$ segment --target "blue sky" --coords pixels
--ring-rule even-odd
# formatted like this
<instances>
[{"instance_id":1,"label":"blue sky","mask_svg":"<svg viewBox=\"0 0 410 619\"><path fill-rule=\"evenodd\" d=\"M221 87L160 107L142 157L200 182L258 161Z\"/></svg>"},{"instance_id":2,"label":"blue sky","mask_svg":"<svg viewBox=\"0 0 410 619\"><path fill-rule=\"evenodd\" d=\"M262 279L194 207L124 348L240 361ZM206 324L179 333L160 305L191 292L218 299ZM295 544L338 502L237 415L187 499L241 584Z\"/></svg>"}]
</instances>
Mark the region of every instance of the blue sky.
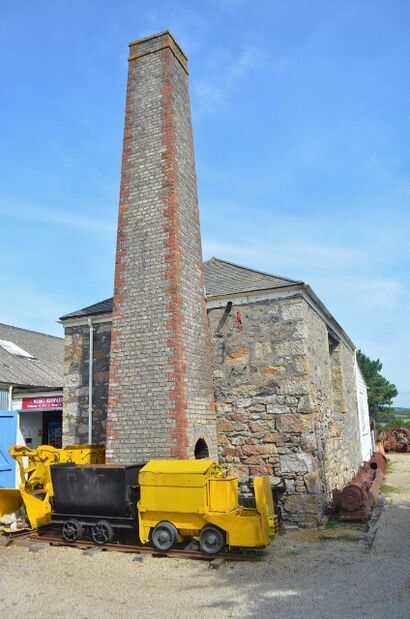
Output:
<instances>
[{"instance_id":1,"label":"blue sky","mask_svg":"<svg viewBox=\"0 0 410 619\"><path fill-rule=\"evenodd\" d=\"M56 320L62 314L111 296L112 290L127 63L128 41L169 28L190 58L191 95L204 254L308 282L365 354L383 361L383 374L399 387L398 405L410 406L409 272L410 268L410 86L410 4L404 0L345 0L341 2L298 0L220 0L182 1L24 0L0 0L0 241L0 321L55 334L63 334Z\"/></svg>"}]
</instances>

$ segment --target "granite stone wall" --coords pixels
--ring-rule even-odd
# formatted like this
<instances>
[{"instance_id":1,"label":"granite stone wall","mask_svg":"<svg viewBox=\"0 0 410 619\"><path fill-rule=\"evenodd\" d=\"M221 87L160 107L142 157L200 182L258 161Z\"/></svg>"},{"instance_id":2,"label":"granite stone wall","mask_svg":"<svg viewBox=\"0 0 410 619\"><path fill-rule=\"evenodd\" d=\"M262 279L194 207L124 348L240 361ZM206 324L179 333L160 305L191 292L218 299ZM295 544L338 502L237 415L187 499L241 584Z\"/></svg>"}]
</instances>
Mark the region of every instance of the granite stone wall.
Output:
<instances>
[{"instance_id":1,"label":"granite stone wall","mask_svg":"<svg viewBox=\"0 0 410 619\"><path fill-rule=\"evenodd\" d=\"M64 444L88 444L88 395L89 373L89 325L80 326L66 326L64 342L64 375L63 440ZM107 410L110 344L111 340L111 322L94 324L93 348L93 444L105 444L105 429Z\"/></svg>"},{"instance_id":2,"label":"granite stone wall","mask_svg":"<svg viewBox=\"0 0 410 619\"><path fill-rule=\"evenodd\" d=\"M320 514L321 491L317 443L314 426L314 411L309 391L309 365L307 355L308 332L304 320L304 300L296 296L289 299L275 300L233 307L222 328L218 328L225 309L211 309L208 314L213 345L214 382L217 405L217 424L220 462L229 466L239 474L241 493L250 494L252 478L261 474L271 474L273 483L285 482L286 492L281 501L282 513L286 522L305 526L317 524Z\"/></svg>"},{"instance_id":3,"label":"granite stone wall","mask_svg":"<svg viewBox=\"0 0 410 619\"><path fill-rule=\"evenodd\" d=\"M225 308L211 309L208 314L213 347L214 381L217 405L217 424L220 462L236 470L240 478L242 492L249 495L252 478L261 474L270 474L274 484L284 482L286 491L281 500L282 514L286 523L302 526L312 526L322 521L331 489L350 480L358 465L360 454L354 375L354 353L340 343L340 368L330 354L327 325L300 296L291 298L274 300L232 307L227 319L223 320Z\"/></svg>"},{"instance_id":4,"label":"granite stone wall","mask_svg":"<svg viewBox=\"0 0 410 619\"><path fill-rule=\"evenodd\" d=\"M327 501L331 500L331 493L333 489L342 487L351 480L361 463L360 435L355 372L355 352L342 341L336 343L329 337L325 322L306 304L305 309L305 322L309 334L307 351L310 368L310 390L315 417L315 426L319 447L320 462L322 473L322 490Z\"/></svg>"}]
</instances>

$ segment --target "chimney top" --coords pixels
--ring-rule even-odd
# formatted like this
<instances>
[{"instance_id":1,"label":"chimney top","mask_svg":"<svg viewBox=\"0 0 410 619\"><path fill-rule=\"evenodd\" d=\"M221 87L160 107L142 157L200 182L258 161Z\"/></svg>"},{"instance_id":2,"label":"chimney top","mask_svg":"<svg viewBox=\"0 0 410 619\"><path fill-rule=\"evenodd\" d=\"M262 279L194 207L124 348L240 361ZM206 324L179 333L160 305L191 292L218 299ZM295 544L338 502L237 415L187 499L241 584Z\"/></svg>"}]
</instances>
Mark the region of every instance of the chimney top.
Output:
<instances>
[{"instance_id":1,"label":"chimney top","mask_svg":"<svg viewBox=\"0 0 410 619\"><path fill-rule=\"evenodd\" d=\"M130 61L161 50L167 48L169 48L179 62L188 74L188 58L174 38L172 34L168 31L165 31L143 38L138 39L129 43L130 52L128 60Z\"/></svg>"}]
</instances>

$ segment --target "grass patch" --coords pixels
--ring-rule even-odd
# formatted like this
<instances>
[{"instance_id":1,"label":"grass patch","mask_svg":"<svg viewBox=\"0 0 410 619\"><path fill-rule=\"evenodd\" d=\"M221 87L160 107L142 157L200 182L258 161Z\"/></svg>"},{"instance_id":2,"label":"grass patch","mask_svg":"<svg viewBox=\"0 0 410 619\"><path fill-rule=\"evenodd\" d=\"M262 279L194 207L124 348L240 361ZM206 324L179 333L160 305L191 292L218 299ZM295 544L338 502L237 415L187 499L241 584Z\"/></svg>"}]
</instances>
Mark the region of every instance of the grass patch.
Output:
<instances>
[{"instance_id":1,"label":"grass patch","mask_svg":"<svg viewBox=\"0 0 410 619\"><path fill-rule=\"evenodd\" d=\"M355 533L356 534L349 534L345 532L343 532L339 535L335 536L324 533L323 532L320 536L320 540L323 541L341 541L356 542L361 536Z\"/></svg>"},{"instance_id":2,"label":"grass patch","mask_svg":"<svg viewBox=\"0 0 410 619\"><path fill-rule=\"evenodd\" d=\"M390 461L388 461L387 464L386 473L392 473L393 471L393 463Z\"/></svg>"},{"instance_id":3,"label":"grass patch","mask_svg":"<svg viewBox=\"0 0 410 619\"><path fill-rule=\"evenodd\" d=\"M400 492L400 488L387 484L382 484L381 488L381 492L386 495Z\"/></svg>"},{"instance_id":4,"label":"grass patch","mask_svg":"<svg viewBox=\"0 0 410 619\"><path fill-rule=\"evenodd\" d=\"M281 554L282 557L292 557L297 556L302 554L302 551L296 550L289 550Z\"/></svg>"},{"instance_id":5,"label":"grass patch","mask_svg":"<svg viewBox=\"0 0 410 619\"><path fill-rule=\"evenodd\" d=\"M334 529L336 525L336 522L334 518L335 517L329 516L326 521L325 525L325 529L328 530Z\"/></svg>"}]
</instances>

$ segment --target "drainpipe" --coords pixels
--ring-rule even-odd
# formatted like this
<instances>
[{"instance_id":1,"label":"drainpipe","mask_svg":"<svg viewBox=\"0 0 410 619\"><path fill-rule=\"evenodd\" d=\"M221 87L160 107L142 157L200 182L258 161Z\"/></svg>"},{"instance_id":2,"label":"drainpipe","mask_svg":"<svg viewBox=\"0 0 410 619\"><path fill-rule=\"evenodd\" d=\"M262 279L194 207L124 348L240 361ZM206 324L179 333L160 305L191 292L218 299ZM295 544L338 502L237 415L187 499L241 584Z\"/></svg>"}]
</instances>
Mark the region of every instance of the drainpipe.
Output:
<instances>
[{"instance_id":1,"label":"drainpipe","mask_svg":"<svg viewBox=\"0 0 410 619\"><path fill-rule=\"evenodd\" d=\"M8 391L8 410L12 410L12 399L13 387L14 386L10 385Z\"/></svg>"},{"instance_id":2,"label":"drainpipe","mask_svg":"<svg viewBox=\"0 0 410 619\"><path fill-rule=\"evenodd\" d=\"M93 334L94 330L91 319L92 318L88 317L89 335L89 369L88 392L88 444L92 445L93 440L92 433L92 418L93 396Z\"/></svg>"}]
</instances>

